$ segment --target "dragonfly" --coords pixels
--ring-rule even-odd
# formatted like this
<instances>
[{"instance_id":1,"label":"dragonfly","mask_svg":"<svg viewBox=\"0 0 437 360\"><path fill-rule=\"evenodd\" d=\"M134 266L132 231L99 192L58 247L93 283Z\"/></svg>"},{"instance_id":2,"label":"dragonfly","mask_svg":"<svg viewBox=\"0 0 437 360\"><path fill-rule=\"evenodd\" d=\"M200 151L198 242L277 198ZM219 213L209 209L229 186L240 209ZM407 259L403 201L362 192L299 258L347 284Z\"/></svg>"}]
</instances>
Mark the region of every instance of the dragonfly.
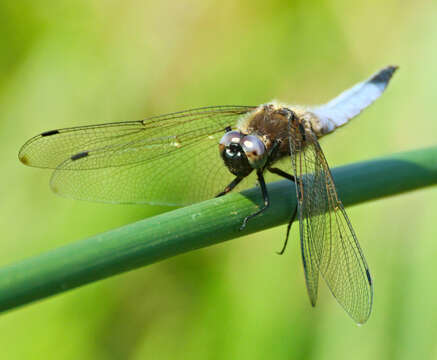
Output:
<instances>
[{"instance_id":1,"label":"dragonfly","mask_svg":"<svg viewBox=\"0 0 437 360\"><path fill-rule=\"evenodd\" d=\"M283 104L276 101L256 106L211 106L151 117L142 120L73 127L46 131L28 140L19 151L19 159L23 164L36 167L54 169L49 185L55 193L77 199L116 203L132 203L182 206L252 187L257 181L264 201L258 210L244 219L241 228L245 227L248 221L265 211L270 203L266 183L281 178L287 179L296 189L297 205L288 225L286 239L281 254L285 250L291 226L297 215L299 222L301 250L306 285L311 304L316 306L319 277L323 278L332 294L353 320L360 324L366 322L370 316L373 299L373 285L369 269L350 221L338 196L333 177L319 142L321 138L345 124L380 97L398 67L387 66L366 80L357 84L325 104L313 107Z\"/></svg>"}]
</instances>

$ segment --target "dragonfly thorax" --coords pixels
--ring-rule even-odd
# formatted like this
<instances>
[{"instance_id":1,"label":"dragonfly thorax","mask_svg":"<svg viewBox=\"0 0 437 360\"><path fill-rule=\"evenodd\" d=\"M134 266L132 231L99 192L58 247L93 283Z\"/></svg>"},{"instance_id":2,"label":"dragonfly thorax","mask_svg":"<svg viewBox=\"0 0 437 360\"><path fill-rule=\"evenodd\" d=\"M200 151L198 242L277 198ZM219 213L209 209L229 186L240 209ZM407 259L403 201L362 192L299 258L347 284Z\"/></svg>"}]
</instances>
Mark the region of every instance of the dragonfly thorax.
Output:
<instances>
[{"instance_id":1,"label":"dragonfly thorax","mask_svg":"<svg viewBox=\"0 0 437 360\"><path fill-rule=\"evenodd\" d=\"M267 159L267 152L264 144L258 136L244 134L238 131L228 131L222 138L219 144L219 148L220 154L225 164L231 172L235 175L243 177L247 176L252 170L261 168L265 163Z\"/></svg>"}]
</instances>

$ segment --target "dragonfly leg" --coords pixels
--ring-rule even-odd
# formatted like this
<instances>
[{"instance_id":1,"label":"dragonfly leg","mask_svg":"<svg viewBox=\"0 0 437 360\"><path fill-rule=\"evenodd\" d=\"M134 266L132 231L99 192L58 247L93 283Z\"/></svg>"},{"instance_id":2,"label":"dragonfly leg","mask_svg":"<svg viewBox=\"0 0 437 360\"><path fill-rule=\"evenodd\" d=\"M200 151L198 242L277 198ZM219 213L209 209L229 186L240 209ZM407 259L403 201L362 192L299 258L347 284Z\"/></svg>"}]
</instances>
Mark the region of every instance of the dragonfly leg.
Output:
<instances>
[{"instance_id":1,"label":"dragonfly leg","mask_svg":"<svg viewBox=\"0 0 437 360\"><path fill-rule=\"evenodd\" d=\"M270 172L285 178L295 183L296 183L296 180L294 176L289 174L282 170L277 168L269 168L271 167L267 168Z\"/></svg>"},{"instance_id":2,"label":"dragonfly leg","mask_svg":"<svg viewBox=\"0 0 437 360\"><path fill-rule=\"evenodd\" d=\"M285 251L288 241L291 228L292 225L296 217L297 213L298 206L296 203L296 206L292 216L288 224L287 229L286 238L283 246L280 252L276 252L280 255L282 255ZM289 180L295 183L299 183L299 179L298 178L296 182L296 178L294 176L287 173L277 168L268 168L268 170L272 173L276 174Z\"/></svg>"},{"instance_id":3,"label":"dragonfly leg","mask_svg":"<svg viewBox=\"0 0 437 360\"><path fill-rule=\"evenodd\" d=\"M287 246L288 241L291 228L292 225L296 217L297 213L298 206L296 205L295 209L291 218L288 224L287 229L286 238L283 246L280 252L277 252L278 255L282 255L284 253Z\"/></svg>"},{"instance_id":4,"label":"dragonfly leg","mask_svg":"<svg viewBox=\"0 0 437 360\"><path fill-rule=\"evenodd\" d=\"M224 190L217 195L215 196L218 197L222 196L228 193L239 183L243 180L244 177L238 177L238 176L227 186L226 186Z\"/></svg>"},{"instance_id":5,"label":"dragonfly leg","mask_svg":"<svg viewBox=\"0 0 437 360\"><path fill-rule=\"evenodd\" d=\"M278 153L280 144L282 142L276 139L275 139L268 155L267 160L265 164L262 169L262 173L263 172L270 167L271 164L275 161L277 153Z\"/></svg>"},{"instance_id":6,"label":"dragonfly leg","mask_svg":"<svg viewBox=\"0 0 437 360\"><path fill-rule=\"evenodd\" d=\"M262 170L257 170L257 173L258 181L260 185L264 202L264 206L254 213L248 216L244 219L242 224L239 230L243 230L246 226L248 221L252 218L258 215L267 209L270 203L268 194L267 189L263 175Z\"/></svg>"}]
</instances>

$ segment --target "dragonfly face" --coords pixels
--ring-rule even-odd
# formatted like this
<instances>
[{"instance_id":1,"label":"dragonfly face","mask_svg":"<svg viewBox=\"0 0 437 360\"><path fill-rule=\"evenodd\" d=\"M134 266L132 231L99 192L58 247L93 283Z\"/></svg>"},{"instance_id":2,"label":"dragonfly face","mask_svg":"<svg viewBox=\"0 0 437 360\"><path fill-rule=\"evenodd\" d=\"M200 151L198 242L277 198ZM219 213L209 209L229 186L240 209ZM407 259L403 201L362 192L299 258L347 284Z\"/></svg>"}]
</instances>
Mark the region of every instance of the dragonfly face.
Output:
<instances>
[{"instance_id":1,"label":"dragonfly face","mask_svg":"<svg viewBox=\"0 0 437 360\"><path fill-rule=\"evenodd\" d=\"M346 123L381 96L397 67L388 66L366 81L361 82L324 105L313 107L292 106L275 103L258 106L223 106L207 107L152 117L144 120L86 126L47 131L28 140L19 151L19 160L26 165L54 169L50 184L56 193L80 199L117 203L145 203L167 205L184 205L225 194L234 189L242 190L253 186L254 174L258 180L264 201L259 210L244 219L242 227L251 219L263 212L270 205L266 183L276 176L287 179L296 190L297 206L290 218L286 242L293 219L299 218L302 257L307 288L312 305L316 305L319 277L323 278L336 299L356 322L364 323L370 315L373 298L373 286L369 270L355 233L338 196L332 176L318 139ZM202 166L186 166L194 158L202 162Z\"/></svg>"},{"instance_id":2,"label":"dragonfly face","mask_svg":"<svg viewBox=\"0 0 437 360\"><path fill-rule=\"evenodd\" d=\"M240 177L246 177L255 169L261 168L265 163L267 159L267 154L265 146L261 139L257 136L253 135L246 135L238 131L229 131L221 138L219 145L219 152L225 164L231 173Z\"/></svg>"}]
</instances>

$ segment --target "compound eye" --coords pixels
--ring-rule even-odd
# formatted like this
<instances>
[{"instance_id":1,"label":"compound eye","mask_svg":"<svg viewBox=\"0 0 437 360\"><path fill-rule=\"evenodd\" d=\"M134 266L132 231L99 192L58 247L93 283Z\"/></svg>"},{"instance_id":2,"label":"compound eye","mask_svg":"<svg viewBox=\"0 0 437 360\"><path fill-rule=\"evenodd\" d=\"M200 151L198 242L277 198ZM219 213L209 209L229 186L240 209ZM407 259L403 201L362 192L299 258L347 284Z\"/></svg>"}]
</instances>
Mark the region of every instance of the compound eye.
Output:
<instances>
[{"instance_id":1,"label":"compound eye","mask_svg":"<svg viewBox=\"0 0 437 360\"><path fill-rule=\"evenodd\" d=\"M221 139L219 144L225 147L227 147L231 144L241 144L242 135L240 132L236 131L229 131Z\"/></svg>"},{"instance_id":2,"label":"compound eye","mask_svg":"<svg viewBox=\"0 0 437 360\"><path fill-rule=\"evenodd\" d=\"M258 168L262 167L265 163L266 159L266 151L265 146L261 139L256 136L252 135L247 135L242 138L241 145L244 151L249 162L253 168Z\"/></svg>"}]
</instances>

